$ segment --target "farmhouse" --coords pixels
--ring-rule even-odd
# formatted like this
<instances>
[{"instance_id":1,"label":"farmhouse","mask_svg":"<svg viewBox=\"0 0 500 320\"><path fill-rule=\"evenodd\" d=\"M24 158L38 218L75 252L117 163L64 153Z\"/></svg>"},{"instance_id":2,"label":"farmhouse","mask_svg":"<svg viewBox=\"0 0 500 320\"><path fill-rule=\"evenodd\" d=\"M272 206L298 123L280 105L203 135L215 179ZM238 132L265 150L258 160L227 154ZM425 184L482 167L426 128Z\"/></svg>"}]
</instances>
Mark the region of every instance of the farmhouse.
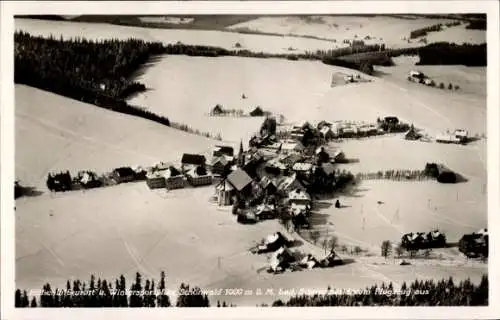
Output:
<instances>
[{"instance_id":1,"label":"farmhouse","mask_svg":"<svg viewBox=\"0 0 500 320\"><path fill-rule=\"evenodd\" d=\"M146 182L147 186L151 189L166 188L166 180L164 176L159 172L151 172L147 174L146 178Z\"/></svg>"},{"instance_id":2,"label":"farmhouse","mask_svg":"<svg viewBox=\"0 0 500 320\"><path fill-rule=\"evenodd\" d=\"M330 159L334 161L332 162L340 163L345 162L346 159L345 156L344 152L339 148L332 148L330 155Z\"/></svg>"},{"instance_id":3,"label":"farmhouse","mask_svg":"<svg viewBox=\"0 0 500 320\"><path fill-rule=\"evenodd\" d=\"M298 162L293 165L292 169L294 172L306 175L310 175L311 174L313 169L313 165L310 163L302 163Z\"/></svg>"},{"instance_id":4,"label":"farmhouse","mask_svg":"<svg viewBox=\"0 0 500 320\"><path fill-rule=\"evenodd\" d=\"M281 146L280 152L281 150L281 152L286 154L299 153L303 151L304 150L304 146L299 142L297 141L291 142L293 141L285 141Z\"/></svg>"},{"instance_id":5,"label":"farmhouse","mask_svg":"<svg viewBox=\"0 0 500 320\"><path fill-rule=\"evenodd\" d=\"M266 172L274 174L283 174L288 168L285 164L281 162L279 158L274 158L266 162L265 167Z\"/></svg>"},{"instance_id":6,"label":"farmhouse","mask_svg":"<svg viewBox=\"0 0 500 320\"><path fill-rule=\"evenodd\" d=\"M167 170L163 172L163 177L165 178L166 186L167 189L175 189L184 188L186 184L186 180L179 170L172 166L170 166Z\"/></svg>"},{"instance_id":7,"label":"farmhouse","mask_svg":"<svg viewBox=\"0 0 500 320\"><path fill-rule=\"evenodd\" d=\"M368 136L376 135L378 132L377 127L374 125L363 125L358 128L358 132L363 135Z\"/></svg>"},{"instance_id":8,"label":"farmhouse","mask_svg":"<svg viewBox=\"0 0 500 320\"><path fill-rule=\"evenodd\" d=\"M228 146L224 146L216 145L213 151L213 156L215 157L219 157L223 156L232 157L234 156L234 150L232 147Z\"/></svg>"},{"instance_id":9,"label":"farmhouse","mask_svg":"<svg viewBox=\"0 0 500 320\"><path fill-rule=\"evenodd\" d=\"M333 124L326 121L322 120L323 121L320 121L317 125L318 130L320 130L324 128L325 127L329 127L330 129L332 125Z\"/></svg>"},{"instance_id":10,"label":"farmhouse","mask_svg":"<svg viewBox=\"0 0 500 320\"><path fill-rule=\"evenodd\" d=\"M270 195L272 195L276 193L277 191L277 186L275 182L273 180L266 176L265 176L260 180L260 184L265 194Z\"/></svg>"},{"instance_id":11,"label":"farmhouse","mask_svg":"<svg viewBox=\"0 0 500 320\"><path fill-rule=\"evenodd\" d=\"M217 104L210 112L211 115L215 116L224 114L225 112L223 108L220 104Z\"/></svg>"},{"instance_id":12,"label":"farmhouse","mask_svg":"<svg viewBox=\"0 0 500 320\"><path fill-rule=\"evenodd\" d=\"M124 183L134 181L135 177L135 173L133 169L129 167L121 167L113 170L112 174L115 180L119 183Z\"/></svg>"},{"instance_id":13,"label":"farmhouse","mask_svg":"<svg viewBox=\"0 0 500 320\"><path fill-rule=\"evenodd\" d=\"M239 168L230 174L226 178L227 183L234 189L238 197L242 198L246 198L250 196L252 192L252 179L246 172Z\"/></svg>"},{"instance_id":14,"label":"farmhouse","mask_svg":"<svg viewBox=\"0 0 500 320\"><path fill-rule=\"evenodd\" d=\"M249 113L251 115L249 116L256 117L260 117L265 115L264 111L258 106L259 107L257 107Z\"/></svg>"},{"instance_id":15,"label":"farmhouse","mask_svg":"<svg viewBox=\"0 0 500 320\"><path fill-rule=\"evenodd\" d=\"M299 189L305 191L305 187L304 186L298 179L296 174L295 173L291 175L286 177L283 177L277 186L278 192L284 195L288 195L292 190L296 190Z\"/></svg>"},{"instance_id":16,"label":"farmhouse","mask_svg":"<svg viewBox=\"0 0 500 320\"><path fill-rule=\"evenodd\" d=\"M456 129L454 133L454 134L457 138L461 140L461 142L466 142L468 138L469 134L467 130L461 129Z\"/></svg>"},{"instance_id":17,"label":"farmhouse","mask_svg":"<svg viewBox=\"0 0 500 320\"><path fill-rule=\"evenodd\" d=\"M206 160L205 156L196 154L190 154L184 153L181 160L182 166L182 170L185 171L192 169L194 167L200 166L204 166L206 164Z\"/></svg>"},{"instance_id":18,"label":"farmhouse","mask_svg":"<svg viewBox=\"0 0 500 320\"><path fill-rule=\"evenodd\" d=\"M208 173L204 166L195 166L190 169L190 170L186 172L187 181L193 186L197 186L210 185L212 182L212 175L208 174Z\"/></svg>"},{"instance_id":19,"label":"farmhouse","mask_svg":"<svg viewBox=\"0 0 500 320\"><path fill-rule=\"evenodd\" d=\"M462 142L462 140L458 137L454 135L450 134L442 133L443 134L438 134L436 137L436 142L441 143L453 143L458 144Z\"/></svg>"},{"instance_id":20,"label":"farmhouse","mask_svg":"<svg viewBox=\"0 0 500 320\"><path fill-rule=\"evenodd\" d=\"M214 175L222 176L226 176L230 170L231 164L227 159L227 158L223 156L219 156L212 159L210 166L211 170Z\"/></svg>"},{"instance_id":21,"label":"farmhouse","mask_svg":"<svg viewBox=\"0 0 500 320\"><path fill-rule=\"evenodd\" d=\"M331 127L325 125L325 126L322 127L322 129L320 129L320 133L323 139L324 139L327 141L328 141L335 138L335 134Z\"/></svg>"},{"instance_id":22,"label":"farmhouse","mask_svg":"<svg viewBox=\"0 0 500 320\"><path fill-rule=\"evenodd\" d=\"M259 219L271 219L275 218L276 214L276 209L274 205L265 204L261 204L257 206L256 207L254 213Z\"/></svg>"},{"instance_id":23,"label":"farmhouse","mask_svg":"<svg viewBox=\"0 0 500 320\"><path fill-rule=\"evenodd\" d=\"M348 126L342 126L339 130L339 135L344 138L349 138L354 137L357 133L358 131L356 126L352 125Z\"/></svg>"},{"instance_id":24,"label":"farmhouse","mask_svg":"<svg viewBox=\"0 0 500 320\"><path fill-rule=\"evenodd\" d=\"M298 188L293 190L288 193L288 201L290 204L303 205L310 205L311 203L311 198L309 194L303 190L302 190Z\"/></svg>"}]
</instances>

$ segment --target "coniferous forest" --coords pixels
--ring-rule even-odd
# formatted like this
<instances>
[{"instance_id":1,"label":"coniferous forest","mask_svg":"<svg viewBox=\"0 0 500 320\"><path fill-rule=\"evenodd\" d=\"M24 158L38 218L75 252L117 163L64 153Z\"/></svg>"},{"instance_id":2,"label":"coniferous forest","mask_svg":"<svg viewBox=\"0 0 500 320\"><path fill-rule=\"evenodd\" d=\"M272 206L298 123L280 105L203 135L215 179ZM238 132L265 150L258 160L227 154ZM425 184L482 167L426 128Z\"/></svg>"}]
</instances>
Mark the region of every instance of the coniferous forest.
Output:
<instances>
[{"instance_id":1,"label":"coniferous forest","mask_svg":"<svg viewBox=\"0 0 500 320\"><path fill-rule=\"evenodd\" d=\"M191 287L187 284L181 284L177 291L178 298L174 305L166 285L166 275L162 271L159 282L155 283L154 279L143 279L141 274L137 272L133 283L129 285L123 275L113 281L102 279L97 279L92 275L87 283L79 280L67 281L65 288L54 288L49 283L45 284L38 295L19 289L15 293L15 306L20 308L29 307L73 308L86 307L113 307L117 308L130 307L208 307L212 306L208 296L198 287ZM403 283L399 290L394 288L393 283L384 283L366 288L358 293L341 293L317 295L299 295L292 297L287 301L277 300L271 305L275 307L284 306L318 307L325 306L488 306L488 275L484 275L478 285L472 283L469 279L456 283L452 277L438 281L430 280L416 280L408 284ZM217 301L217 306L232 306L223 301Z\"/></svg>"}]
</instances>

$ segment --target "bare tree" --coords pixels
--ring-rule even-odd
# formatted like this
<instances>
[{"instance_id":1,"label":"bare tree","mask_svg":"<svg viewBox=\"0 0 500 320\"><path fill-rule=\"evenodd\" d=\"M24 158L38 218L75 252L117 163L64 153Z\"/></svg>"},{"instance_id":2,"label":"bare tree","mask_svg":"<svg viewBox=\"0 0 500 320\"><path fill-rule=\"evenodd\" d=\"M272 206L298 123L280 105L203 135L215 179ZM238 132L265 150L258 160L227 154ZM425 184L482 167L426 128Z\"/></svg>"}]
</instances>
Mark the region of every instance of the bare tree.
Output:
<instances>
[{"instance_id":1,"label":"bare tree","mask_svg":"<svg viewBox=\"0 0 500 320\"><path fill-rule=\"evenodd\" d=\"M310 233L310 237L314 244L316 245L320 237L320 232L317 230L312 230Z\"/></svg>"},{"instance_id":2,"label":"bare tree","mask_svg":"<svg viewBox=\"0 0 500 320\"><path fill-rule=\"evenodd\" d=\"M402 244L398 244L398 245L395 250L395 252L398 258L402 257L400 256L404 253L404 249L402 245Z\"/></svg>"},{"instance_id":3,"label":"bare tree","mask_svg":"<svg viewBox=\"0 0 500 320\"><path fill-rule=\"evenodd\" d=\"M328 244L329 249L333 251L334 250L337 248L338 244L338 238L336 236L332 236L329 241Z\"/></svg>"},{"instance_id":4,"label":"bare tree","mask_svg":"<svg viewBox=\"0 0 500 320\"><path fill-rule=\"evenodd\" d=\"M381 255L385 258L386 258L390 255L392 247L391 246L391 242L387 240L386 240L382 242L381 247Z\"/></svg>"}]
</instances>

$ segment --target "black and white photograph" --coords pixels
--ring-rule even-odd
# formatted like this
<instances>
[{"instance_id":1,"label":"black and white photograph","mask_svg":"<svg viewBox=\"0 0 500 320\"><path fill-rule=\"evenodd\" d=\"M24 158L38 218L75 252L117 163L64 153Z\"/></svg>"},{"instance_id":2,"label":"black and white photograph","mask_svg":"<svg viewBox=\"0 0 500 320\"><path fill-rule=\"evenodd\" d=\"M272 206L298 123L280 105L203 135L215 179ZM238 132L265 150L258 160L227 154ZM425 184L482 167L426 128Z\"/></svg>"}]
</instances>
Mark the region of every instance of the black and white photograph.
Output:
<instances>
[{"instance_id":1,"label":"black and white photograph","mask_svg":"<svg viewBox=\"0 0 500 320\"><path fill-rule=\"evenodd\" d=\"M2 68L2 305L7 319L51 318L44 312L63 307L69 317L83 316L86 308L127 309L142 308L141 316L172 317L169 312L196 311L200 318L253 318L271 311L274 317L300 318L304 306L312 319L345 317L353 311L358 318L383 317L421 317L403 307L422 307L424 317L492 318L494 275L497 269L488 231L498 229L498 153L498 3L494 1L385 1L313 1L311 11L295 2L209 1L164 2L116 1L99 8L98 1L30 4L2 2L2 30ZM375 312L362 307L381 307Z\"/></svg>"}]
</instances>

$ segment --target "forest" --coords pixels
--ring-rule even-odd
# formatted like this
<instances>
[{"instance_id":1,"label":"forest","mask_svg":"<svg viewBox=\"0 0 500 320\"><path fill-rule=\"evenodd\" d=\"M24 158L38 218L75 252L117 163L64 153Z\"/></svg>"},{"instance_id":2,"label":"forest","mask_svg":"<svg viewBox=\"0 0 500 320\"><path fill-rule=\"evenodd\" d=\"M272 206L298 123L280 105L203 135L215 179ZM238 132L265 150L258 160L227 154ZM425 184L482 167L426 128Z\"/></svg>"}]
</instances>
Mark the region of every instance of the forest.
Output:
<instances>
[{"instance_id":1,"label":"forest","mask_svg":"<svg viewBox=\"0 0 500 320\"><path fill-rule=\"evenodd\" d=\"M479 285L473 284L469 279L456 283L451 276L448 280L443 279L439 281L429 280L415 280L409 284L403 283L399 291L405 294L398 294L392 283L379 285L374 285L357 294L341 293L343 294L328 294L308 296L304 295L299 295L291 298L285 302L278 300L273 303L273 306L302 307L351 306L488 306L488 277L484 274Z\"/></svg>"},{"instance_id":2,"label":"forest","mask_svg":"<svg viewBox=\"0 0 500 320\"><path fill-rule=\"evenodd\" d=\"M476 45L468 44L459 45L445 42L440 42L438 43L433 43L419 49L418 54L419 52L420 61L416 64L421 65L454 65L477 66L487 66L487 45L485 44Z\"/></svg>"},{"instance_id":3,"label":"forest","mask_svg":"<svg viewBox=\"0 0 500 320\"><path fill-rule=\"evenodd\" d=\"M97 279L92 275L87 283L79 280L67 281L65 289L54 288L48 283L41 288L39 295L35 296L25 290L17 289L15 293L15 304L16 308L37 307L66 308L89 308L111 307L115 308L168 307L210 307L211 305L207 295L198 287L191 287L187 284L181 284L177 291L178 296L177 301L173 303L166 285L166 274L162 271L159 282L155 284L154 279L148 279L144 281L140 273L136 273L135 280L127 289L127 281L123 275L113 281ZM304 307L339 306L488 306L489 283L487 275L483 275L479 285L474 284L468 279L456 283L451 277L437 281L433 280L416 280L408 284L404 282L400 288L395 288L392 283L384 283L366 288L354 293L340 293L329 286L325 294L305 295L299 295L292 297L287 301L275 300L271 306ZM227 307L236 305L217 300L217 306Z\"/></svg>"}]
</instances>

